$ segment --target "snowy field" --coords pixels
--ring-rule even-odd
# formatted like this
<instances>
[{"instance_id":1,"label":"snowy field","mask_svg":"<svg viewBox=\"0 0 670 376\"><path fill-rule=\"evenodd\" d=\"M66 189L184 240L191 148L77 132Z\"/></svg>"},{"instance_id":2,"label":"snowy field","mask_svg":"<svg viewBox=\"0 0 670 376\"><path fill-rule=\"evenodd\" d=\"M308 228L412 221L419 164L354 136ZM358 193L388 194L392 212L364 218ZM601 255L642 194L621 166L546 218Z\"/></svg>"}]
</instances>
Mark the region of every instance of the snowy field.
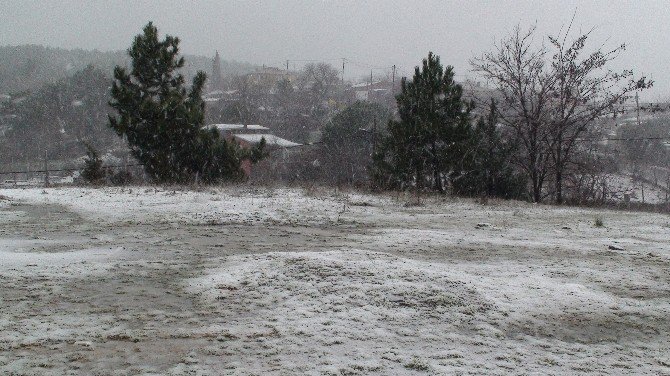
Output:
<instances>
[{"instance_id":1,"label":"snowy field","mask_svg":"<svg viewBox=\"0 0 670 376\"><path fill-rule=\"evenodd\" d=\"M629 374L670 375L670 215L542 206L516 202L491 202L485 206L470 200L429 198L423 206L406 206L407 196L374 195L326 190L224 188L189 191L136 187L95 189L71 188L0 190L0 374L15 375L459 375L610 375Z\"/></svg>"}]
</instances>

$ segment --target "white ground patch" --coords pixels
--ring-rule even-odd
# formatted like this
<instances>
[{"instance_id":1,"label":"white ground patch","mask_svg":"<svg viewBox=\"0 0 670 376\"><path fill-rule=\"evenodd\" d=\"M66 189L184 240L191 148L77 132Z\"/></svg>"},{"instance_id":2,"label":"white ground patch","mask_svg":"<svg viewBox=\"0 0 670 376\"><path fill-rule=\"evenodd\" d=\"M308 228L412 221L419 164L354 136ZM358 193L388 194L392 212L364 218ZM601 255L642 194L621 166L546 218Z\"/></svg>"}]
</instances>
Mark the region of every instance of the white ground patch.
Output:
<instances>
[{"instance_id":1,"label":"white ground patch","mask_svg":"<svg viewBox=\"0 0 670 376\"><path fill-rule=\"evenodd\" d=\"M0 320L0 350L17 353L24 352L29 353L32 348L49 348L58 349L67 343L77 347L89 346L92 339L102 337L106 330L117 324L112 315L80 316L61 308L64 304L61 296L66 293L62 285L68 281L76 283L88 283L85 278L94 278L106 275L121 251L120 247L76 250L60 252L41 252L29 251L34 248L42 248L58 243L42 240L0 239L0 278L4 292L17 292L7 294L3 303L12 307L11 315L1 315ZM0 354L0 369L11 374L22 374L27 369L37 364L29 356L14 358L10 363L7 356Z\"/></svg>"},{"instance_id":2,"label":"white ground patch","mask_svg":"<svg viewBox=\"0 0 670 376\"><path fill-rule=\"evenodd\" d=\"M586 345L580 342L580 330L598 329L600 322L593 323L593 328L565 323L564 327L548 321L563 316L585 321L602 319L613 311L633 316L651 316L662 319L670 313L669 302L657 301L643 305L602 292L596 292L577 283L548 279L535 269L510 264L484 267L421 262L381 253L351 250L347 251L272 253L232 257L220 268L203 277L189 280L187 290L200 295L204 302L221 314L222 323L205 329L212 335L220 336L225 352L233 359L229 367L240 374L263 374L280 371L309 374L410 374L420 371L441 374L452 374L460 372L500 374L521 368L526 372L559 373L582 371L602 372L622 364L623 359L640 357L645 347L634 341L627 349L610 343ZM656 361L667 361L662 344L646 343L648 363L637 369L654 368ZM615 324L617 315L608 318Z\"/></svg>"},{"instance_id":3,"label":"white ground patch","mask_svg":"<svg viewBox=\"0 0 670 376\"><path fill-rule=\"evenodd\" d=\"M76 250L61 252L31 252L25 250L38 245L42 246L56 243L42 240L0 239L0 276L9 278L19 276L32 275L67 278L90 276L105 273L113 264L109 261L123 249L119 247L109 248Z\"/></svg>"},{"instance_id":4,"label":"white ground patch","mask_svg":"<svg viewBox=\"0 0 670 376\"><path fill-rule=\"evenodd\" d=\"M441 197L425 197L423 206L404 206L412 197L288 189L217 188L205 191L176 191L147 187L94 189L74 188L0 190L0 237L0 300L0 373L35 374L102 374L114 368L121 374L354 374L670 374L670 246L670 216L658 214L549 206L493 201L484 206L473 201Z\"/></svg>"},{"instance_id":5,"label":"white ground patch","mask_svg":"<svg viewBox=\"0 0 670 376\"><path fill-rule=\"evenodd\" d=\"M608 199L623 202L625 194L629 195L630 202L642 202L654 204L658 204L667 203L669 198L667 190L662 177L659 185L636 181L630 176L617 174L607 177ZM651 179L651 176L646 177Z\"/></svg>"},{"instance_id":6,"label":"white ground patch","mask_svg":"<svg viewBox=\"0 0 670 376\"><path fill-rule=\"evenodd\" d=\"M0 213L0 224L6 224L14 222L18 222L25 218L25 213L24 213L20 211L13 211L11 212L5 211L1 212ZM0 203L0 209L4 207ZM10 205L5 206L6 207Z\"/></svg>"},{"instance_id":7,"label":"white ground patch","mask_svg":"<svg viewBox=\"0 0 670 376\"><path fill-rule=\"evenodd\" d=\"M212 224L251 224L260 223L283 224L321 224L337 222L349 203L349 196L339 195L330 193L326 194L304 195L302 190L288 189L214 189L206 191L173 190L150 187L138 187L136 188L104 188L100 189L80 188L57 188L45 190L38 188L16 189L0 189L0 195L5 195L13 200L41 204L56 204L63 205L86 217L106 222L127 221L134 223L159 222L182 222ZM353 199L361 195L352 195ZM362 208L357 211L363 212Z\"/></svg>"}]
</instances>

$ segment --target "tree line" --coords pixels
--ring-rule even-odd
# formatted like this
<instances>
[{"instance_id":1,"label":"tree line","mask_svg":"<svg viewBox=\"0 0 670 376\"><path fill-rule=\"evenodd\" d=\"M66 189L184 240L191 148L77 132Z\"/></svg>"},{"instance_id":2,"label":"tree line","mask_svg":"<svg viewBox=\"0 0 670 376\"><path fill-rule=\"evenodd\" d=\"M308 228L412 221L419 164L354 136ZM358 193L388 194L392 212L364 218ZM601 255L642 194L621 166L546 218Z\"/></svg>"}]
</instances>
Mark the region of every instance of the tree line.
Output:
<instances>
[{"instance_id":1,"label":"tree line","mask_svg":"<svg viewBox=\"0 0 670 376\"><path fill-rule=\"evenodd\" d=\"M411 80L403 78L402 91L397 97L399 119L389 122L389 133L379 154L375 156L376 180L387 187L410 186L419 191L428 189L443 192L447 183L455 193L471 195L484 194L503 197L526 197L535 202L542 202L551 193L555 202L564 202L563 190L566 175L586 159L588 150L579 142L586 137L596 137L600 120L616 112L630 97L632 93L649 88L653 83L644 77L636 78L631 70L613 71L608 66L626 47L621 45L611 50L599 48L587 50L588 32L570 40L570 29L560 36L549 36L550 47L534 45L535 28L524 31L518 26L511 35L500 41L492 51L472 60L473 69L494 86L494 98L463 99L463 86L454 82L453 67L442 67L438 58L431 53L416 70ZM471 116L476 104L486 106L487 116L481 115L475 126ZM545 189L548 181L553 182L553 190Z\"/></svg>"},{"instance_id":2,"label":"tree line","mask_svg":"<svg viewBox=\"0 0 670 376\"><path fill-rule=\"evenodd\" d=\"M394 102L351 101L334 67L324 63L308 64L297 76L266 83L248 75L227 78L226 85L237 93L236 100L204 103L207 76L198 71L189 85L182 72L186 61L179 54L179 38L167 35L162 41L155 26L150 22L136 38L128 51L129 67L116 66L111 84L102 72L90 66L66 81L51 85L44 92L15 107L44 104L44 110L26 114L35 124L42 122L48 134L28 136L36 127L16 127L41 148L53 147L53 140L66 140L69 132L54 124L50 115L57 114L58 124L75 123L90 124L77 130L76 140L85 141L91 169L101 164L95 148L116 133L153 181L160 183L218 182L245 178L239 167L244 160L257 162L267 155L263 144L249 150L203 126L212 122L262 123L306 143L308 131L319 130L321 141L292 154L293 172L302 178L336 184L370 185L379 189L410 189L419 193L427 191L472 196L482 196L564 202L566 186L572 198L589 184L586 180L609 163L613 154L582 140L602 137L604 119L617 114L632 95L653 85L648 79L634 77L632 70L612 71L609 64L625 49L625 44L610 50L589 46L590 32L571 38L570 29L558 36L547 36L548 46L532 43L537 38L535 30L518 28L497 43L492 50L470 61L474 70L491 85L478 96L455 80L454 67L442 65L440 58L430 52L411 77L402 78ZM666 152L660 143L626 142L626 157L632 165L642 163L641 156ZM97 126L106 113L111 113L104 127ZM637 131L631 126L621 128L621 133ZM668 135L663 123L658 125L660 134ZM85 174L100 179L100 175L90 170ZM215 76L218 86L224 82ZM74 106L81 111L68 111Z\"/></svg>"}]
</instances>

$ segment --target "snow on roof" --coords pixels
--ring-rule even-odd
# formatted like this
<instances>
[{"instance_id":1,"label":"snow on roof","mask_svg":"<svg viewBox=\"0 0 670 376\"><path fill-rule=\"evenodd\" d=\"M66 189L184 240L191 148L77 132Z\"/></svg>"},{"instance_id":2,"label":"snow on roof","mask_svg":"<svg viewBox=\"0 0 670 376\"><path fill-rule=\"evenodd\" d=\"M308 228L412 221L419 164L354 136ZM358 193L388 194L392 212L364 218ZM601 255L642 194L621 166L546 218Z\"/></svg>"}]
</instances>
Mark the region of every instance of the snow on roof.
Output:
<instances>
[{"instance_id":1,"label":"snow on roof","mask_svg":"<svg viewBox=\"0 0 670 376\"><path fill-rule=\"evenodd\" d=\"M254 124L245 125L241 124L211 124L206 127L215 128L221 131L238 130L246 129L251 130L269 130L269 128L260 125Z\"/></svg>"},{"instance_id":2,"label":"snow on roof","mask_svg":"<svg viewBox=\"0 0 670 376\"><path fill-rule=\"evenodd\" d=\"M382 83L382 81L376 81L371 84L369 82L365 82L354 84L351 87L355 89L360 88L366 88Z\"/></svg>"},{"instance_id":3,"label":"snow on roof","mask_svg":"<svg viewBox=\"0 0 670 376\"><path fill-rule=\"evenodd\" d=\"M276 136L271 134L235 134L234 137L247 142L254 144L260 142L262 138L265 138L267 145L272 146L277 146L287 148L298 146L302 145Z\"/></svg>"}]
</instances>

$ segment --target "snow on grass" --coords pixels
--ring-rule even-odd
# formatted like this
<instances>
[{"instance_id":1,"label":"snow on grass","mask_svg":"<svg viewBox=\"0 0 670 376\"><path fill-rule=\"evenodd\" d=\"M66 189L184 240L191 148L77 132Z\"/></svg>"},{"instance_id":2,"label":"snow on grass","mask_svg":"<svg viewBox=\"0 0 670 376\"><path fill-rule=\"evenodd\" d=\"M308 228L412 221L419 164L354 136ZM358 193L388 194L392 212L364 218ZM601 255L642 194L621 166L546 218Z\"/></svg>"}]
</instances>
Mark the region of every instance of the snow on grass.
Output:
<instances>
[{"instance_id":1,"label":"snow on grass","mask_svg":"<svg viewBox=\"0 0 670 376\"><path fill-rule=\"evenodd\" d=\"M205 191L175 190L144 187L135 188L62 188L42 189L38 188L20 189L0 189L0 193L13 200L37 204L56 204L63 205L80 214L95 219L105 221L160 222L192 222L208 224L227 224L232 223L321 224L338 222L342 213L353 210L363 213L370 202L379 202L382 198L353 194L351 197L333 192L316 192L310 195L298 189L274 189L222 188Z\"/></svg>"},{"instance_id":2,"label":"snow on grass","mask_svg":"<svg viewBox=\"0 0 670 376\"><path fill-rule=\"evenodd\" d=\"M251 345L259 354L270 358L254 364L246 363L256 354L231 351L238 365L251 374L271 371L267 366L273 363L287 371L338 373L347 369L370 372L403 372L417 358L423 359L426 351L449 352L446 348L440 350L441 331L454 332L473 329L483 315L499 315L491 304L465 283L453 279L439 268L379 253L351 251L347 252L334 251L319 253L272 253L233 258L220 269L207 276L190 281L189 291L201 294L205 301L223 310L224 323L233 318L227 310L242 310L234 324L220 331L230 338L241 339L240 346Z\"/></svg>"},{"instance_id":3,"label":"snow on grass","mask_svg":"<svg viewBox=\"0 0 670 376\"><path fill-rule=\"evenodd\" d=\"M667 360L668 343L648 341L658 326L640 324L645 317L667 325L670 304L663 300L642 303L561 279L548 278L541 269L511 263L476 265L422 262L376 252L345 250L324 252L272 253L231 257L219 268L202 277L187 281L187 290L200 296L204 303L220 313L221 323L206 329L218 337L239 374L261 374L279 371L312 374L412 374L418 372L449 374L457 372L500 374L516 371L565 374L586 371L600 373L633 361L636 369L645 371L658 369L658 362ZM627 338L624 348L611 340Z\"/></svg>"},{"instance_id":4,"label":"snow on grass","mask_svg":"<svg viewBox=\"0 0 670 376\"><path fill-rule=\"evenodd\" d=\"M669 195L662 179L660 184L653 184L637 181L630 176L619 174L615 174L607 177L608 200L623 202L626 194L629 195L630 202L643 202L651 204L658 204L667 203Z\"/></svg>"},{"instance_id":5,"label":"snow on grass","mask_svg":"<svg viewBox=\"0 0 670 376\"><path fill-rule=\"evenodd\" d=\"M69 188L56 188L0 189L0 195L7 197L7 201L18 203L63 205L82 216L99 221L140 223L173 222L205 224L249 224L318 225L344 223L366 224L378 227L406 229L404 225L469 234L488 232L487 236L514 238L523 243L536 234L529 230L539 230L538 242L555 241L561 243L578 241L582 237L590 239L593 235L616 236L619 230L630 233L630 222L636 223L636 229L659 239L658 225L670 227L670 220L667 215L574 208L561 208L517 202L494 202L489 205L480 205L471 200L428 196L423 199L424 206L404 207L413 197L406 195L378 195L322 189L307 190L284 188L280 189L236 187L214 188L202 191L165 189L152 187L114 188ZM0 221L12 221L17 219L2 216L17 216L16 212L0 211ZM594 220L599 217L603 218L604 226L600 229L594 228ZM670 236L666 230L664 239L670 242ZM481 228L474 227L483 224Z\"/></svg>"},{"instance_id":6,"label":"snow on grass","mask_svg":"<svg viewBox=\"0 0 670 376\"><path fill-rule=\"evenodd\" d=\"M175 338L196 336L213 340L203 351L225 363L225 374L573 374L660 374L670 372L670 284L666 270L670 255L670 219L668 215L535 205L517 202L492 202L483 206L471 200L427 197L423 206L403 206L411 198L295 189L218 188L201 192L144 188L72 188L0 190L13 203L63 205L85 218L100 222L226 224L321 226L349 248L342 250L324 242L325 251L298 253L275 246L287 252L231 256L218 268L186 282L186 289L199 297L206 313L216 312L218 319L206 319L196 331L191 327L174 329ZM15 296L21 319L0 321L0 346L12 348L58 340L71 342L96 338L126 338L128 327L107 322L105 314L85 325L68 322L67 312L34 312L30 299L51 299L50 290L68 278L103 274L119 253L102 249L61 252L34 252L64 248L60 240L6 237L0 240L0 276L8 292L30 290L28 299ZM132 261L132 276L146 276L148 261ZM23 219L17 211L0 211L0 224ZM350 234L330 224L356 224ZM156 241L163 242L169 234L158 231ZM311 241L299 249L314 249ZM602 226L595 226L595 218L602 218Z\"/></svg>"},{"instance_id":7,"label":"snow on grass","mask_svg":"<svg viewBox=\"0 0 670 376\"><path fill-rule=\"evenodd\" d=\"M6 224L19 222L24 219L26 218L26 214L24 212L20 211L6 211L2 210L4 211L0 211L0 225L4 225ZM1 203L0 204L0 209L4 209Z\"/></svg>"},{"instance_id":8,"label":"snow on grass","mask_svg":"<svg viewBox=\"0 0 670 376\"><path fill-rule=\"evenodd\" d=\"M65 251L61 252L37 252L29 250L36 247L41 248L54 242L41 240L0 239L0 281L3 287L3 303L12 306L13 311L10 316L0 317L0 349L18 351L35 347L50 346L57 346L65 342L73 343L82 339L90 340L93 336L101 336L103 328L112 324L113 320L109 314L105 321L100 315L83 317L60 308L63 303L60 296L64 294L63 285L67 283L86 283L85 278L94 278L106 275L113 266L114 259L119 256L121 248L101 248ZM21 362L12 362L12 366L3 370L20 372L25 365ZM6 365L0 361L0 366Z\"/></svg>"},{"instance_id":9,"label":"snow on grass","mask_svg":"<svg viewBox=\"0 0 670 376\"><path fill-rule=\"evenodd\" d=\"M15 349L28 349L35 347L57 345L63 343L74 343L82 339L87 340L101 337L107 327L111 327L115 321L111 314L104 318L99 314L85 319L66 312L54 312L47 315L40 315L36 317L26 317L16 320L0 319L0 349L4 350ZM21 364L15 364L20 369Z\"/></svg>"},{"instance_id":10,"label":"snow on grass","mask_svg":"<svg viewBox=\"0 0 670 376\"><path fill-rule=\"evenodd\" d=\"M112 266L111 260L120 252L122 248L106 248L75 250L60 252L34 252L27 250L37 246L54 243L49 241L41 240L0 239L0 277L7 278L26 275L55 276L62 278L88 276L103 273Z\"/></svg>"}]
</instances>

